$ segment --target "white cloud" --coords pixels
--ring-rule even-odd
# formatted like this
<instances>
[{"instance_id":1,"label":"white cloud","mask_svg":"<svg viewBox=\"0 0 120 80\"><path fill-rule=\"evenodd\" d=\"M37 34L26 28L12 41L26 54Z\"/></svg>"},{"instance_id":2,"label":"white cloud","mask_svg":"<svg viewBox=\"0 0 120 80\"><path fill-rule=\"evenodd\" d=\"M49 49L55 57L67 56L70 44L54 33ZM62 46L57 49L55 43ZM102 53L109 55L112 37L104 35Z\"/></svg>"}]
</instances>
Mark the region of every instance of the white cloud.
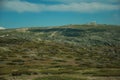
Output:
<instances>
[{"instance_id":1,"label":"white cloud","mask_svg":"<svg viewBox=\"0 0 120 80\"><path fill-rule=\"evenodd\" d=\"M39 5L31 3L26 1L14 0L6 0L3 5L3 8L14 11L21 12L37 12L41 10L44 5Z\"/></svg>"},{"instance_id":2,"label":"white cloud","mask_svg":"<svg viewBox=\"0 0 120 80\"><path fill-rule=\"evenodd\" d=\"M31 3L26 1L16 0L5 0L4 5L2 7L8 10L19 12L33 12L48 11L66 11L81 12L96 12L103 11L116 10L120 10L120 8L119 4L110 4L98 2L77 2L78 1L84 1L82 0L73 0L76 1L75 3L68 3L54 4L55 5L51 4L52 5L48 4L50 5L44 4L39 4ZM58 1L74 1L72 0L57 0ZM93 1L97 1L95 0L90 0ZM55 1L55 0L51 0L51 1ZM87 1L89 0L84 0Z\"/></svg>"},{"instance_id":3,"label":"white cloud","mask_svg":"<svg viewBox=\"0 0 120 80\"><path fill-rule=\"evenodd\" d=\"M119 5L116 5L106 4L94 2L90 3L86 3L82 2L83 3L74 3L66 4L52 5L47 7L48 10L55 11L70 11L83 12L94 12L101 11L114 10L118 10L119 9Z\"/></svg>"},{"instance_id":4,"label":"white cloud","mask_svg":"<svg viewBox=\"0 0 120 80\"><path fill-rule=\"evenodd\" d=\"M116 3L120 2L120 0L107 0L105 1L112 2L118 2Z\"/></svg>"},{"instance_id":5,"label":"white cloud","mask_svg":"<svg viewBox=\"0 0 120 80\"><path fill-rule=\"evenodd\" d=\"M0 27L0 30L6 29L4 27Z\"/></svg>"},{"instance_id":6,"label":"white cloud","mask_svg":"<svg viewBox=\"0 0 120 80\"><path fill-rule=\"evenodd\" d=\"M106 3L110 2L114 3L115 2L120 2L120 0L41 0L43 1L47 1L52 2L50 1L55 2L60 2L67 3L71 3L84 2L103 2L101 3L108 2Z\"/></svg>"}]
</instances>

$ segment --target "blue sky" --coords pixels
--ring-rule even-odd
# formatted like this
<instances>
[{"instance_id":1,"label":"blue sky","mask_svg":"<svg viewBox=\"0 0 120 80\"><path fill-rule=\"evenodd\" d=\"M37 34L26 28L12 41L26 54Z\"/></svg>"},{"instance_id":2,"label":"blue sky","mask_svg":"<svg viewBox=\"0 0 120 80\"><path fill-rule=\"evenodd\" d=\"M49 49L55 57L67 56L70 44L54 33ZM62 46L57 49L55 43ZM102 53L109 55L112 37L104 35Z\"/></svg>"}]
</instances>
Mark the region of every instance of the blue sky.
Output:
<instances>
[{"instance_id":1,"label":"blue sky","mask_svg":"<svg viewBox=\"0 0 120 80\"><path fill-rule=\"evenodd\" d=\"M84 24L90 22L95 21L99 24L109 24L120 25L120 0L0 0L0 27L11 28L29 27L49 26L65 25L70 24Z\"/></svg>"}]
</instances>

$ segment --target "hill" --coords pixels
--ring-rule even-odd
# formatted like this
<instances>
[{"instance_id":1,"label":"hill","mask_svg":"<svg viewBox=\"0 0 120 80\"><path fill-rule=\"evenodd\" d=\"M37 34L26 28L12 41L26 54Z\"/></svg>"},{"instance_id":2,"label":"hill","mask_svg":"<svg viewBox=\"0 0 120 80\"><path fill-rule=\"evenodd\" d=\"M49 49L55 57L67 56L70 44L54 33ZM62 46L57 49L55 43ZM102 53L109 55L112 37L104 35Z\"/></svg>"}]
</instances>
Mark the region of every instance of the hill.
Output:
<instances>
[{"instance_id":1,"label":"hill","mask_svg":"<svg viewBox=\"0 0 120 80\"><path fill-rule=\"evenodd\" d=\"M118 80L120 79L119 75L120 67L120 36L120 26L110 25L64 25L66 26L50 27L43 27L29 28L13 29L9 29L1 30L0 33L0 73L1 79L7 79L9 80L14 78L14 76L17 76L15 80L19 80L19 76L21 76L20 79L27 80L27 78L33 80L59 80L59 79L56 78L61 78L60 80L67 80L71 77L71 80L110 80L108 79L114 80ZM66 79L62 79L63 74ZM41 78L33 79L36 77L40 77ZM49 77L52 76L54 77ZM96 77L99 76L101 77ZM105 78L108 77L110 78Z\"/></svg>"}]
</instances>

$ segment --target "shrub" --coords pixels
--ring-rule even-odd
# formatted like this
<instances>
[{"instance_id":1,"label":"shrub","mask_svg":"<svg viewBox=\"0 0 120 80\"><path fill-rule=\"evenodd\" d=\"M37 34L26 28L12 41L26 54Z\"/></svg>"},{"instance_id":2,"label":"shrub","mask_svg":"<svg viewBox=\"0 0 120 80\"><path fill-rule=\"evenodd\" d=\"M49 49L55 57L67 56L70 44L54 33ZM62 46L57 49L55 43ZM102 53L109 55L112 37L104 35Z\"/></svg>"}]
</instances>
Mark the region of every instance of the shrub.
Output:
<instances>
[{"instance_id":1,"label":"shrub","mask_svg":"<svg viewBox=\"0 0 120 80\"><path fill-rule=\"evenodd\" d=\"M12 60L12 62L24 62L24 60L20 59L14 59L16 60Z\"/></svg>"},{"instance_id":2,"label":"shrub","mask_svg":"<svg viewBox=\"0 0 120 80\"><path fill-rule=\"evenodd\" d=\"M33 75L39 74L37 72L26 70L20 70L12 72L12 76L20 76L24 74L25 75L31 75L35 74Z\"/></svg>"},{"instance_id":3,"label":"shrub","mask_svg":"<svg viewBox=\"0 0 120 80\"><path fill-rule=\"evenodd\" d=\"M53 60L56 62L67 62L64 60Z\"/></svg>"},{"instance_id":4,"label":"shrub","mask_svg":"<svg viewBox=\"0 0 120 80\"><path fill-rule=\"evenodd\" d=\"M44 70L40 72L43 74L69 74L78 73L73 70L65 69L60 69L58 70Z\"/></svg>"}]
</instances>

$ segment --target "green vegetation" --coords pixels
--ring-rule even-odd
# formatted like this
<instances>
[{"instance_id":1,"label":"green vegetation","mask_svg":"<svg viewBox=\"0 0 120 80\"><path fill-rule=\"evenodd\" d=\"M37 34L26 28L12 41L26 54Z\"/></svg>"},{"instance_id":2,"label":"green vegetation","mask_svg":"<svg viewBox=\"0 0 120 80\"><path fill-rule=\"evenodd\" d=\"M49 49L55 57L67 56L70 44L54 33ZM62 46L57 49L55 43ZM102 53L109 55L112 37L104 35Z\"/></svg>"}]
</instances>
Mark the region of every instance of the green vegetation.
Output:
<instances>
[{"instance_id":1,"label":"green vegetation","mask_svg":"<svg viewBox=\"0 0 120 80\"><path fill-rule=\"evenodd\" d=\"M120 74L119 75L120 71L119 73L120 70L118 69L109 69L105 68L107 69L100 69L95 71L91 71L85 72L82 74L86 74L94 76L107 76L105 77L116 76L114 77L118 76L119 78Z\"/></svg>"},{"instance_id":2,"label":"green vegetation","mask_svg":"<svg viewBox=\"0 0 120 80\"><path fill-rule=\"evenodd\" d=\"M83 78L81 78L77 79L79 78L74 78L62 76L47 76L49 77L45 77L34 79L37 80L87 80Z\"/></svg>"},{"instance_id":3,"label":"green vegetation","mask_svg":"<svg viewBox=\"0 0 120 80\"><path fill-rule=\"evenodd\" d=\"M53 28L39 28L17 29L13 29L1 30L0 33L0 80L9 80L9 78L12 80L20 80L51 80L94 80L100 80L101 76L103 80L107 80L111 79L116 80L120 80L120 36L119 34L120 30L120 26L108 25L98 25L94 26L90 25L70 25L68 29L68 26L64 26ZM109 77L109 79L105 79L105 77Z\"/></svg>"}]
</instances>

